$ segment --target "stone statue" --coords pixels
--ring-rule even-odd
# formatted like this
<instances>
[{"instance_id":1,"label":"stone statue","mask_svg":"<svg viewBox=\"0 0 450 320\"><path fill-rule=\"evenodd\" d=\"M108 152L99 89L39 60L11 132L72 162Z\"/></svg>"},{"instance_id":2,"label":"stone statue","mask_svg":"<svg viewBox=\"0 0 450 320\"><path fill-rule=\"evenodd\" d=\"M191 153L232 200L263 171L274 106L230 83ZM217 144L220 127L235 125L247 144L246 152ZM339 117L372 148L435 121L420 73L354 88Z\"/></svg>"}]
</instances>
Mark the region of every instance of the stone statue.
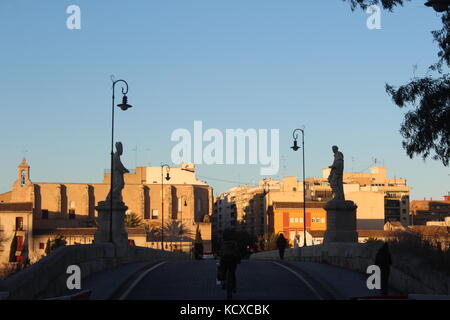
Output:
<instances>
[{"instance_id":1,"label":"stone statue","mask_svg":"<svg viewBox=\"0 0 450 320\"><path fill-rule=\"evenodd\" d=\"M112 176L113 186L112 192L113 196L113 200L114 202L118 201L122 201L122 190L125 184L123 174L125 173L129 173L129 170L125 168L120 159L123 152L123 147L121 142L116 142L115 147L116 145L116 151L113 156L113 167L111 172ZM107 202L111 201L111 190L106 199Z\"/></svg>"},{"instance_id":2,"label":"stone statue","mask_svg":"<svg viewBox=\"0 0 450 320\"><path fill-rule=\"evenodd\" d=\"M331 170L328 180L332 189L333 193L333 200L345 200L343 188L343 178L344 162L344 158L343 153L339 151L337 146L333 146L332 148L334 155L334 160L333 164L328 167L332 169Z\"/></svg>"}]
</instances>

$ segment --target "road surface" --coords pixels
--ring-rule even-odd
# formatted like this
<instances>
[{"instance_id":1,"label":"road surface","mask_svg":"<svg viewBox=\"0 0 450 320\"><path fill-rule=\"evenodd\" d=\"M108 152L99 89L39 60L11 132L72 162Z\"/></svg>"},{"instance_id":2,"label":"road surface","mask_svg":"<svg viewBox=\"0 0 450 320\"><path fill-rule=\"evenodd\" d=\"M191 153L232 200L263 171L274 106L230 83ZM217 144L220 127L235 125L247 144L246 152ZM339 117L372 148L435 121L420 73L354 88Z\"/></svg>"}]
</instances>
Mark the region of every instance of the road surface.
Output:
<instances>
[{"instance_id":1,"label":"road surface","mask_svg":"<svg viewBox=\"0 0 450 320\"><path fill-rule=\"evenodd\" d=\"M189 260L185 261L168 261L151 268L132 281L119 298L128 300L225 300L226 293L216 283L216 260ZM316 300L324 298L311 282L299 272L276 262L248 260L243 260L238 266L236 274L237 278L237 292L233 296L233 300Z\"/></svg>"}]
</instances>

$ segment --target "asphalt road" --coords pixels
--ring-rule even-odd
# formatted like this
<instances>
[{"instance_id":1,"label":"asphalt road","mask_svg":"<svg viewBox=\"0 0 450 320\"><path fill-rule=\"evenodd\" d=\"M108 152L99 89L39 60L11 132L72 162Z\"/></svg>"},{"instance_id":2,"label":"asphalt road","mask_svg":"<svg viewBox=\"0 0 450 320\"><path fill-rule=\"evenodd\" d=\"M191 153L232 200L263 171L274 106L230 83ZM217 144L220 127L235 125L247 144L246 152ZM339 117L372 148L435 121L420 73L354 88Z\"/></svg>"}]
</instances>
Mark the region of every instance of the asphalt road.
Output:
<instances>
[{"instance_id":1,"label":"asphalt road","mask_svg":"<svg viewBox=\"0 0 450 320\"><path fill-rule=\"evenodd\" d=\"M164 263L135 279L124 292L121 298L129 300L224 300L227 293L216 284L216 260L188 260L186 261L172 261ZM242 260L237 269L237 293L233 295L233 300L316 300L321 298L314 286L293 270L269 261Z\"/></svg>"}]
</instances>

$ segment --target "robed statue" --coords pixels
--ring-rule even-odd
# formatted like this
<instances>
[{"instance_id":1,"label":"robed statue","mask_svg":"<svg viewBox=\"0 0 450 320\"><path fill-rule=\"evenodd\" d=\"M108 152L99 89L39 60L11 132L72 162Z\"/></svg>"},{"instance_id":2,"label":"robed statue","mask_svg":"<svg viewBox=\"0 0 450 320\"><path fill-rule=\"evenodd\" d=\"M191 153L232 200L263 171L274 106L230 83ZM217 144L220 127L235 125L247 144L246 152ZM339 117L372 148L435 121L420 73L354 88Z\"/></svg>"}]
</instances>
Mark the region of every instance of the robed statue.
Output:
<instances>
[{"instance_id":1,"label":"robed statue","mask_svg":"<svg viewBox=\"0 0 450 320\"><path fill-rule=\"evenodd\" d=\"M328 168L332 168L329 175L328 180L332 189L333 195L333 200L345 200L343 188L343 178L344 162L344 158L343 154L339 150L337 146L333 146L332 148L334 155L334 159L333 164Z\"/></svg>"},{"instance_id":2,"label":"robed statue","mask_svg":"<svg viewBox=\"0 0 450 320\"><path fill-rule=\"evenodd\" d=\"M113 167L111 172L112 176L113 185L112 187L113 201L122 201L122 190L125 184L123 175L126 173L129 173L129 170L125 168L120 159L120 157L123 153L123 147L121 142L116 142L115 147L116 145L116 151L113 156ZM107 197L106 201L111 201L111 190Z\"/></svg>"}]
</instances>

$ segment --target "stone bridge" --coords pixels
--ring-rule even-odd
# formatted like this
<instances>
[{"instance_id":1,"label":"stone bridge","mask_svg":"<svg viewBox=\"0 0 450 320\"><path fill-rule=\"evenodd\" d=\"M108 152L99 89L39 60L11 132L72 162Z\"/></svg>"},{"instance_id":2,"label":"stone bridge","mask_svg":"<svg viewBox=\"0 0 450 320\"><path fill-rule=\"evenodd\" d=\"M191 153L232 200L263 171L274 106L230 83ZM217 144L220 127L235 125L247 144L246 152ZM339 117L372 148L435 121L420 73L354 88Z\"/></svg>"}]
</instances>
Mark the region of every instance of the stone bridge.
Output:
<instances>
[{"instance_id":1,"label":"stone bridge","mask_svg":"<svg viewBox=\"0 0 450 320\"><path fill-rule=\"evenodd\" d=\"M17 273L0 283L0 290L4 299L18 300L25 299L46 299L64 296L75 296L81 292L88 292L89 299L170 300L223 300L226 294L216 283L216 260L192 260L188 255L133 246L128 246L126 254L120 255L112 243L68 246L59 248L35 264ZM286 250L285 259L279 260L277 251L260 252L241 262L237 269L237 292L233 298L240 300L313 300L348 299L360 297L375 297L381 294L376 290L368 290L366 283L368 276L366 272L368 266L373 264L378 245L374 244L348 243L331 243L326 245L319 245ZM393 255L393 265L390 279L391 295L406 297L412 294L428 294L449 295L450 279L446 276L426 269L421 261L410 257ZM66 269L71 265L78 265L81 270L81 290L68 290L67 285L68 274Z\"/></svg>"}]
</instances>

